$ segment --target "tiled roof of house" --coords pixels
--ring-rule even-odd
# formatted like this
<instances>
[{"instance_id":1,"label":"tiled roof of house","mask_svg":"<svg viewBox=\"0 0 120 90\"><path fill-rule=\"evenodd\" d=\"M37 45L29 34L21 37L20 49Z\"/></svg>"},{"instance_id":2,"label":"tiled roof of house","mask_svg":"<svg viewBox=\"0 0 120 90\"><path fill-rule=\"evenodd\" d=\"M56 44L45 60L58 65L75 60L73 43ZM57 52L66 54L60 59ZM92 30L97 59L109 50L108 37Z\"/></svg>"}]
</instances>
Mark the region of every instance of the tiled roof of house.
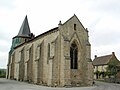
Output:
<instances>
[{"instance_id":1,"label":"tiled roof of house","mask_svg":"<svg viewBox=\"0 0 120 90\"><path fill-rule=\"evenodd\" d=\"M109 55L99 57L95 57L95 59L93 61L93 65L104 65L108 64L109 61L112 56L112 55L113 54Z\"/></svg>"}]
</instances>

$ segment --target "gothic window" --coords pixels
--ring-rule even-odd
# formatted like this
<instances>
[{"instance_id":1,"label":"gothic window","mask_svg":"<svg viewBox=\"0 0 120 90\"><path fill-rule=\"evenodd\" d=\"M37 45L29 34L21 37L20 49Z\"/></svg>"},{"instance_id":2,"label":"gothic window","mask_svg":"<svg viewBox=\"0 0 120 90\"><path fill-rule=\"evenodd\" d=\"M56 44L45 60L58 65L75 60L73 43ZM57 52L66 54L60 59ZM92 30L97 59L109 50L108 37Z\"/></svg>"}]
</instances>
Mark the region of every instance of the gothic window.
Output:
<instances>
[{"instance_id":1,"label":"gothic window","mask_svg":"<svg viewBox=\"0 0 120 90\"><path fill-rule=\"evenodd\" d=\"M36 49L36 59L38 60L40 57L41 52L40 54L40 52L41 48L40 50L40 45L38 45Z\"/></svg>"},{"instance_id":2,"label":"gothic window","mask_svg":"<svg viewBox=\"0 0 120 90\"><path fill-rule=\"evenodd\" d=\"M74 41L71 45L70 49L70 53L71 63L71 69L78 69L78 50L77 46L75 42Z\"/></svg>"},{"instance_id":3,"label":"gothic window","mask_svg":"<svg viewBox=\"0 0 120 90\"><path fill-rule=\"evenodd\" d=\"M32 48L30 46L29 51L29 60L32 60Z\"/></svg>"},{"instance_id":4,"label":"gothic window","mask_svg":"<svg viewBox=\"0 0 120 90\"><path fill-rule=\"evenodd\" d=\"M50 56L50 43L48 43L48 59Z\"/></svg>"},{"instance_id":5,"label":"gothic window","mask_svg":"<svg viewBox=\"0 0 120 90\"><path fill-rule=\"evenodd\" d=\"M48 52L47 63L49 62L50 54L50 43L48 43Z\"/></svg>"},{"instance_id":6,"label":"gothic window","mask_svg":"<svg viewBox=\"0 0 120 90\"><path fill-rule=\"evenodd\" d=\"M29 50L29 58L30 60L31 52L31 47Z\"/></svg>"},{"instance_id":7,"label":"gothic window","mask_svg":"<svg viewBox=\"0 0 120 90\"><path fill-rule=\"evenodd\" d=\"M15 61L15 52L12 56L12 63L16 62Z\"/></svg>"},{"instance_id":8,"label":"gothic window","mask_svg":"<svg viewBox=\"0 0 120 90\"><path fill-rule=\"evenodd\" d=\"M26 56L27 62L29 59L29 49L27 49Z\"/></svg>"},{"instance_id":9,"label":"gothic window","mask_svg":"<svg viewBox=\"0 0 120 90\"><path fill-rule=\"evenodd\" d=\"M24 50L22 48L21 53L21 60L23 63L24 59Z\"/></svg>"},{"instance_id":10,"label":"gothic window","mask_svg":"<svg viewBox=\"0 0 120 90\"><path fill-rule=\"evenodd\" d=\"M54 56L55 50L54 52L55 48L55 44L56 43L52 42L50 48L50 57L54 57Z\"/></svg>"}]
</instances>

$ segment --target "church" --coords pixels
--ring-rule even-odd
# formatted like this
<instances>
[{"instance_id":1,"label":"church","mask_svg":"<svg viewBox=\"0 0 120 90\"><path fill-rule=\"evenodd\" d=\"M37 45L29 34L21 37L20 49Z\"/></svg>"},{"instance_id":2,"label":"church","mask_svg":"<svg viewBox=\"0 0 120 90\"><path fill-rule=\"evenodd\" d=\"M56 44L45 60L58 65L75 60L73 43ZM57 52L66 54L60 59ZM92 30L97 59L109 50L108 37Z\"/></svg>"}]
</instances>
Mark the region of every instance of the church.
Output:
<instances>
[{"instance_id":1,"label":"church","mask_svg":"<svg viewBox=\"0 0 120 90\"><path fill-rule=\"evenodd\" d=\"M63 23L60 21L57 27L54 28L35 37L36 36L32 33L31 33L28 21L27 16L25 18L18 33L15 37L12 38L12 44L11 48L9 52L9 55L7 67L7 73L6 78L20 81L24 81L40 85L51 86L56 87L56 86L60 87L71 86L85 86L92 85L93 83L93 67L91 57L91 45L89 42L89 37L87 28L84 27L76 15L75 14L69 19Z\"/></svg>"}]
</instances>

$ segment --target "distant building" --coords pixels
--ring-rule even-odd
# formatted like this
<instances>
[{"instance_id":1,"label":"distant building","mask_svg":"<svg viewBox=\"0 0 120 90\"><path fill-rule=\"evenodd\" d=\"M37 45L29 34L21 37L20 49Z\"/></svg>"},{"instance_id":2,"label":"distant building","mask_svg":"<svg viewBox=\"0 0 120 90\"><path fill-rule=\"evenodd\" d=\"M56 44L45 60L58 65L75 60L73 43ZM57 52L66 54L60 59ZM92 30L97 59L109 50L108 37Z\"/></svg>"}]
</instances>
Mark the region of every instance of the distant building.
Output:
<instances>
[{"instance_id":1,"label":"distant building","mask_svg":"<svg viewBox=\"0 0 120 90\"><path fill-rule=\"evenodd\" d=\"M105 76L101 73L102 75L99 76L96 72L105 72L107 71L107 66L108 68L109 63L114 62L119 63L120 62L115 55L115 54L113 51L112 54L103 56L97 57L97 55L95 55L95 59L93 60L94 70L94 78L97 79L103 79L104 77Z\"/></svg>"},{"instance_id":2,"label":"distant building","mask_svg":"<svg viewBox=\"0 0 120 90\"><path fill-rule=\"evenodd\" d=\"M11 49L9 53L9 57L7 69L7 78L10 79L14 79L22 81L26 81L42 85L53 86L81 86L92 85L93 79L93 67L91 59L91 46L89 42L88 30L84 28L84 27L79 20L76 15L74 15L67 21L63 24L60 22L57 27L54 28L46 32L35 37L34 36L30 31L27 16L25 18L19 32L17 36L13 37L13 39Z\"/></svg>"}]
</instances>

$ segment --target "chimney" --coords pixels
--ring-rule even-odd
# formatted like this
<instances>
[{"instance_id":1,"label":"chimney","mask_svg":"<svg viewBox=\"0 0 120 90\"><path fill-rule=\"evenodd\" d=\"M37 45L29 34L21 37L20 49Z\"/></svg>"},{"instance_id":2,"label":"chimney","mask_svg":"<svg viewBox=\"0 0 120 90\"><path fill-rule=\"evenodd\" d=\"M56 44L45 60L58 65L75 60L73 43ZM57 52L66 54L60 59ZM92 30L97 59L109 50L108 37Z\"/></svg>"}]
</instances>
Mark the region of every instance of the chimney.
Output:
<instances>
[{"instance_id":1,"label":"chimney","mask_svg":"<svg viewBox=\"0 0 120 90\"><path fill-rule=\"evenodd\" d=\"M115 52L112 52L112 55L115 55Z\"/></svg>"},{"instance_id":2,"label":"chimney","mask_svg":"<svg viewBox=\"0 0 120 90\"><path fill-rule=\"evenodd\" d=\"M59 21L58 28L61 29L62 23L63 22Z\"/></svg>"},{"instance_id":3,"label":"chimney","mask_svg":"<svg viewBox=\"0 0 120 90\"><path fill-rule=\"evenodd\" d=\"M95 55L95 58L97 58L97 55Z\"/></svg>"},{"instance_id":4,"label":"chimney","mask_svg":"<svg viewBox=\"0 0 120 90\"><path fill-rule=\"evenodd\" d=\"M62 25L62 24L61 20L60 20L58 25Z\"/></svg>"}]
</instances>

